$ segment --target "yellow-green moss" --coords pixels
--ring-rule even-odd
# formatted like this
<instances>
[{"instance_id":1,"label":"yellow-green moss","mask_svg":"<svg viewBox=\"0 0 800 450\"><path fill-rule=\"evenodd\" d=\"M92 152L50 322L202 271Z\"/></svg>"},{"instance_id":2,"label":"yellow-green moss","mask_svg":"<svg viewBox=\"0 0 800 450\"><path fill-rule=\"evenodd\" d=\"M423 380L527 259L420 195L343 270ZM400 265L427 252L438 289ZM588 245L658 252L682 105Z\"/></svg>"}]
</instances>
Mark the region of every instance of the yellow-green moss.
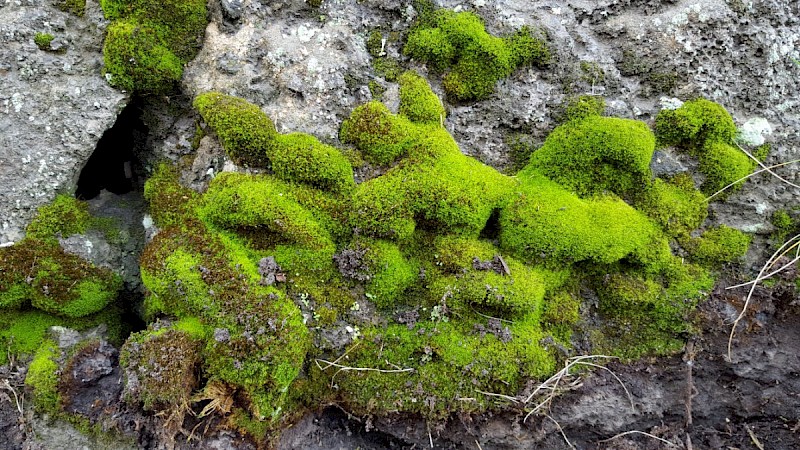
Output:
<instances>
[{"instance_id":1,"label":"yellow-green moss","mask_svg":"<svg viewBox=\"0 0 800 450\"><path fill-rule=\"evenodd\" d=\"M34 37L34 42L40 50L46 51L50 51L50 44L55 38L52 34L48 33L44 33L38 32Z\"/></svg>"},{"instance_id":2,"label":"yellow-green moss","mask_svg":"<svg viewBox=\"0 0 800 450\"><path fill-rule=\"evenodd\" d=\"M54 5L62 11L71 13L79 17L83 17L85 13L86 0L56 0Z\"/></svg>"},{"instance_id":3,"label":"yellow-green moss","mask_svg":"<svg viewBox=\"0 0 800 450\"><path fill-rule=\"evenodd\" d=\"M526 260L536 261L542 258L571 262L587 260L602 263L612 263L633 254L641 252L659 238L659 231L644 215L617 198L611 196L582 199L545 177L532 171L527 171L519 176L522 181L511 204L500 213L501 232L500 237L501 246Z\"/></svg>"},{"instance_id":4,"label":"yellow-green moss","mask_svg":"<svg viewBox=\"0 0 800 450\"><path fill-rule=\"evenodd\" d=\"M59 366L55 359L59 357L59 352L56 343L50 340L44 341L36 352L33 360L29 366L25 381L25 385L32 390L33 396L33 402L38 412L54 415L59 412L61 399L58 390L58 374Z\"/></svg>"},{"instance_id":5,"label":"yellow-green moss","mask_svg":"<svg viewBox=\"0 0 800 450\"><path fill-rule=\"evenodd\" d=\"M178 174L175 167L167 163L160 163L146 182L144 188L144 197L149 203L149 211L157 226L164 228L181 224L186 219L195 215L195 209L199 195L190 189L181 186L178 181Z\"/></svg>"},{"instance_id":6,"label":"yellow-green moss","mask_svg":"<svg viewBox=\"0 0 800 450\"><path fill-rule=\"evenodd\" d=\"M727 187L722 198L740 189L744 181L739 181L746 177L753 171L757 163L751 159L742 151L728 144L718 141L709 141L700 149L699 162L699 170L706 176L701 188L706 195L711 195L722 189ZM730 185L737 181L739 182L731 186Z\"/></svg>"},{"instance_id":7,"label":"yellow-green moss","mask_svg":"<svg viewBox=\"0 0 800 450\"><path fill-rule=\"evenodd\" d=\"M701 226L708 213L708 205L703 194L695 189L693 180L688 174L681 174L668 180L656 179L652 185L646 189L641 201L636 206L658 224L667 235L673 238L686 234Z\"/></svg>"},{"instance_id":8,"label":"yellow-green moss","mask_svg":"<svg viewBox=\"0 0 800 450\"><path fill-rule=\"evenodd\" d=\"M168 0L164 1L146 0L100 0L106 18L113 21L108 28L103 50L106 74L110 75L110 83L118 88L145 94L164 94L172 91L182 76L184 64L194 57L201 45L205 27L208 21L205 0Z\"/></svg>"},{"instance_id":9,"label":"yellow-green moss","mask_svg":"<svg viewBox=\"0 0 800 450\"><path fill-rule=\"evenodd\" d=\"M441 9L431 12L411 30L403 53L426 62L436 71L447 71L444 79L444 87L449 97L458 100L477 100L488 97L493 91L497 81L508 76L519 66L529 64L543 65L549 61L550 53L543 38L525 26L509 37L501 38L488 34L481 19L472 12L456 12Z\"/></svg>"},{"instance_id":10,"label":"yellow-green moss","mask_svg":"<svg viewBox=\"0 0 800 450\"><path fill-rule=\"evenodd\" d=\"M386 165L405 155L410 147L417 139L420 131L405 117L391 114L387 107L379 102L370 102L356 108L342 124L340 132L340 138L343 143L353 145L364 154L365 158L372 163Z\"/></svg>"},{"instance_id":11,"label":"yellow-green moss","mask_svg":"<svg viewBox=\"0 0 800 450\"><path fill-rule=\"evenodd\" d=\"M682 245L690 255L693 260L705 266L717 266L726 263L733 262L744 256L748 249L751 239L748 235L738 230L720 224L720 226L706 230L699 238L688 238L682 241Z\"/></svg>"},{"instance_id":12,"label":"yellow-green moss","mask_svg":"<svg viewBox=\"0 0 800 450\"><path fill-rule=\"evenodd\" d=\"M565 108L564 117L565 121L578 120L593 116L602 116L605 110L605 101L603 97L591 95L583 95L569 100Z\"/></svg>"},{"instance_id":13,"label":"yellow-green moss","mask_svg":"<svg viewBox=\"0 0 800 450\"><path fill-rule=\"evenodd\" d=\"M672 110L664 109L658 115L655 122L655 129L660 145L679 146L691 149L701 146L707 141L716 141L726 143L731 143L736 135L736 127L730 114L719 104L702 98L698 98L687 102L677 109Z\"/></svg>"},{"instance_id":14,"label":"yellow-green moss","mask_svg":"<svg viewBox=\"0 0 800 450\"><path fill-rule=\"evenodd\" d=\"M623 196L630 196L642 190L649 184L651 173L649 166L655 147L655 137L644 122L625 119L602 117L592 114L587 117L569 122L556 128L548 137L542 147L533 153L527 170L535 170L582 196L586 196L607 191Z\"/></svg>"},{"instance_id":15,"label":"yellow-green moss","mask_svg":"<svg viewBox=\"0 0 800 450\"><path fill-rule=\"evenodd\" d=\"M406 71L399 79L399 94L400 100L399 113L413 122L428 123L426 122L440 123L444 120L445 110L440 100L431 90L426 80L414 71Z\"/></svg>"}]
</instances>

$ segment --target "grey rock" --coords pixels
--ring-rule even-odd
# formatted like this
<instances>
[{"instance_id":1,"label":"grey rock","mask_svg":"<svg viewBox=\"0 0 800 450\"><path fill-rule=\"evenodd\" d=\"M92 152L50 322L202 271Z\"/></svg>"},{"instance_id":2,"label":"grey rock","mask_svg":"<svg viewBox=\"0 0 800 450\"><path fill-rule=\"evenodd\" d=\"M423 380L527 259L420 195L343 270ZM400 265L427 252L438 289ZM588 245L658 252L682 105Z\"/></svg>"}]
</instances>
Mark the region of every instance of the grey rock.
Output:
<instances>
[{"instance_id":1,"label":"grey rock","mask_svg":"<svg viewBox=\"0 0 800 450\"><path fill-rule=\"evenodd\" d=\"M678 157L669 149L662 149L656 151L653 156L650 166L654 176L659 177L670 177L687 171L687 168L683 165Z\"/></svg>"},{"instance_id":2,"label":"grey rock","mask_svg":"<svg viewBox=\"0 0 800 450\"><path fill-rule=\"evenodd\" d=\"M226 17L230 19L237 20L241 18L243 11L243 0L220 0L220 4L224 13Z\"/></svg>"},{"instance_id":3,"label":"grey rock","mask_svg":"<svg viewBox=\"0 0 800 450\"><path fill-rule=\"evenodd\" d=\"M88 159L104 131L111 126L127 100L127 94L111 88L102 75L102 44L106 23L97 3L89 2L83 19L61 11L50 2L4 2L0 9L0 70L3 80L0 84L0 196L0 244L22 239L25 225L30 221L38 207L52 200L58 192L73 192L81 169ZM48 32L56 36L58 41L69 47L67 52L41 52L32 41L37 32Z\"/></svg>"}]
</instances>

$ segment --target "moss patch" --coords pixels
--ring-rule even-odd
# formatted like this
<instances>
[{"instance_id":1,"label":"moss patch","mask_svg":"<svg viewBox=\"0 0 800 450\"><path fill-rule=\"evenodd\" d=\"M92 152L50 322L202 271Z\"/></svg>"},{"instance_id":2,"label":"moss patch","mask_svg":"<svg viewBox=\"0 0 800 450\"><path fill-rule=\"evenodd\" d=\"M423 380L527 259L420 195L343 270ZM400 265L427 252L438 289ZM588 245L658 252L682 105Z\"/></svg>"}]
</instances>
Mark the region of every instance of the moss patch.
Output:
<instances>
[{"instance_id":1,"label":"moss patch","mask_svg":"<svg viewBox=\"0 0 800 450\"><path fill-rule=\"evenodd\" d=\"M58 413L60 406L60 396L58 392L58 373L59 367L56 359L59 353L55 342L49 340L44 341L36 352L33 360L29 366L25 381L25 385L32 390L35 408L41 413L53 415Z\"/></svg>"},{"instance_id":2,"label":"moss patch","mask_svg":"<svg viewBox=\"0 0 800 450\"><path fill-rule=\"evenodd\" d=\"M544 65L549 61L550 53L543 38L531 28L523 27L514 34L504 38L493 36L487 33L480 18L472 12L457 12L441 9L420 16L420 22L411 30L403 53L426 62L435 70L446 72L444 79L444 86L448 96L460 101L484 99L493 92L496 82L508 76L519 66L529 64Z\"/></svg>"},{"instance_id":3,"label":"moss patch","mask_svg":"<svg viewBox=\"0 0 800 450\"><path fill-rule=\"evenodd\" d=\"M112 21L108 28L103 50L106 73L110 75L110 83L115 87L144 94L164 94L172 91L183 74L183 65L191 59L200 48L207 19L206 3L202 0L170 0L166 1L142 0L127 1L123 0L100 0L105 17Z\"/></svg>"},{"instance_id":4,"label":"moss patch","mask_svg":"<svg viewBox=\"0 0 800 450\"><path fill-rule=\"evenodd\" d=\"M50 45L52 41L56 38L51 34L47 33L43 33L39 32L34 37L34 42L40 50L46 51L50 51Z\"/></svg>"}]
</instances>

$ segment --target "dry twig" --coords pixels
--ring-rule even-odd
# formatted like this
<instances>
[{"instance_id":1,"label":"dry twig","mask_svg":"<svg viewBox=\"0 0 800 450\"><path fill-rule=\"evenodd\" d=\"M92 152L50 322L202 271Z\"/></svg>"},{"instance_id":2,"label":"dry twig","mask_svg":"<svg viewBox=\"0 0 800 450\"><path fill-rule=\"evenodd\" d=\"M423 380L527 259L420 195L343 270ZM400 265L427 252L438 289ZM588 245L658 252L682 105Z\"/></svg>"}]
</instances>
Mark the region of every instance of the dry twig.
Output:
<instances>
[{"instance_id":1,"label":"dry twig","mask_svg":"<svg viewBox=\"0 0 800 450\"><path fill-rule=\"evenodd\" d=\"M668 445L671 447L679 447L671 441L652 435L652 434L636 430L632 430L630 431L624 432L603 440L598 441L598 443L603 443L608 442L623 436L634 434L643 435L652 438Z\"/></svg>"}]
</instances>

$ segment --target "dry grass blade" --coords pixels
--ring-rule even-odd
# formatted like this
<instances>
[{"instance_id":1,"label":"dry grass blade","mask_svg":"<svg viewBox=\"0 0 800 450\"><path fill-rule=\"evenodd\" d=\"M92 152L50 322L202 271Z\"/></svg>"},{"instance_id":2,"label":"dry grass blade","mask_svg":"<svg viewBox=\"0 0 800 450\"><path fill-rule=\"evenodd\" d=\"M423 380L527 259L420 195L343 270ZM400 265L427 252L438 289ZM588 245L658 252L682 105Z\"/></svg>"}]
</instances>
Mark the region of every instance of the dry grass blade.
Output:
<instances>
[{"instance_id":1,"label":"dry grass blade","mask_svg":"<svg viewBox=\"0 0 800 450\"><path fill-rule=\"evenodd\" d=\"M765 166L761 161L756 158L749 152L741 146L737 144L737 147L750 158L755 161L758 165L770 174L782 182L790 186L800 189L800 186L789 181L772 171L770 167Z\"/></svg>"},{"instance_id":2,"label":"dry grass blade","mask_svg":"<svg viewBox=\"0 0 800 450\"><path fill-rule=\"evenodd\" d=\"M632 430L615 435L610 438L599 441L597 443L603 443L608 442L621 437L634 434L641 435L657 440L670 446L671 447L677 447L679 446L670 441L653 435L649 433L644 432L635 430Z\"/></svg>"},{"instance_id":3,"label":"dry grass blade","mask_svg":"<svg viewBox=\"0 0 800 450\"><path fill-rule=\"evenodd\" d=\"M772 170L773 169L800 162L800 159L790 161L781 163L766 167L756 171L729 184L719 190L707 198L706 199L707 202L718 195L725 191L731 187L756 175L765 172L773 173Z\"/></svg>"},{"instance_id":4,"label":"dry grass blade","mask_svg":"<svg viewBox=\"0 0 800 450\"><path fill-rule=\"evenodd\" d=\"M560 425L554 418L547 414L544 415L555 424L558 430L568 446L572 449L576 449L576 448L571 442L568 438Z\"/></svg>"},{"instance_id":5,"label":"dry grass blade","mask_svg":"<svg viewBox=\"0 0 800 450\"><path fill-rule=\"evenodd\" d=\"M783 255L784 256L792 250L796 250L796 254L794 258L784 264L779 268L763 276L762 280L768 279L794 266L800 259L800 245L796 244L791 248L790 248L776 259L780 259ZM748 286L757 282L754 280L753 280L724 288L727 290L735 289L741 287Z\"/></svg>"},{"instance_id":6,"label":"dry grass blade","mask_svg":"<svg viewBox=\"0 0 800 450\"><path fill-rule=\"evenodd\" d=\"M202 410L198 415L199 419L216 412L223 416L229 414L233 408L235 390L226 384L219 382L210 382L201 392L192 397L192 402L197 402L207 400L211 400Z\"/></svg>"},{"instance_id":7,"label":"dry grass blade","mask_svg":"<svg viewBox=\"0 0 800 450\"><path fill-rule=\"evenodd\" d=\"M6 390L12 393L13 397L14 397L15 405L20 415L23 415L23 404L24 400L19 397L14 387L10 383L8 379L2 379L0 382L0 390Z\"/></svg>"},{"instance_id":8,"label":"dry grass blade","mask_svg":"<svg viewBox=\"0 0 800 450\"><path fill-rule=\"evenodd\" d=\"M318 368L323 371L331 367L335 367L339 369L331 378L331 386L333 386L335 377L341 372L346 371L367 371L383 373L405 373L412 372L416 369L410 368L382 369L363 367L352 367L321 359L315 359L315 362ZM399 367L386 361L387 364ZM323 369L322 363L327 364Z\"/></svg>"},{"instance_id":9,"label":"dry grass blade","mask_svg":"<svg viewBox=\"0 0 800 450\"><path fill-rule=\"evenodd\" d=\"M761 269L751 285L741 312L734 321L732 327L728 340L727 351L727 357L729 361L732 361L731 355L732 351L732 344L736 329L741 321L745 316L755 290L759 282L766 278L765 276L776 262L787 253L800 244L800 234L792 238L785 243L775 252L771 256Z\"/></svg>"}]
</instances>

